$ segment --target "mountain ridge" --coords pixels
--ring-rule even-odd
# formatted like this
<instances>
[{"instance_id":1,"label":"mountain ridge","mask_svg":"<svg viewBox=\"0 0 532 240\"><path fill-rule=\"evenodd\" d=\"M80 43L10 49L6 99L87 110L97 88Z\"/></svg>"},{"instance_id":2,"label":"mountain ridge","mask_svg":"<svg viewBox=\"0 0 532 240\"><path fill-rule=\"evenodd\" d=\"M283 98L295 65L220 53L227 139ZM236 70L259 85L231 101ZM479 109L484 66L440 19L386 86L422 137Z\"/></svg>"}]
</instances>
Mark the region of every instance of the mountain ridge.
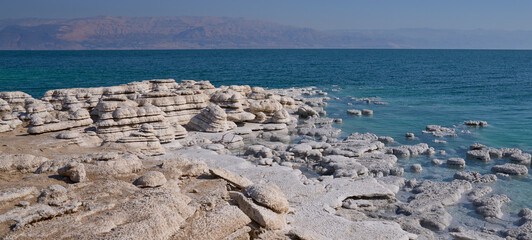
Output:
<instances>
[{"instance_id":1,"label":"mountain ridge","mask_svg":"<svg viewBox=\"0 0 532 240\"><path fill-rule=\"evenodd\" d=\"M503 48L532 49L532 31L459 30L409 29L387 30L349 30L321 31L310 28L295 27L266 21L243 18L182 16L168 17L124 17L98 16L94 17L69 19L42 19L36 18L0 20L0 50L65 50L148 49L219 49L324 48L473 48L499 49Z\"/></svg>"}]
</instances>

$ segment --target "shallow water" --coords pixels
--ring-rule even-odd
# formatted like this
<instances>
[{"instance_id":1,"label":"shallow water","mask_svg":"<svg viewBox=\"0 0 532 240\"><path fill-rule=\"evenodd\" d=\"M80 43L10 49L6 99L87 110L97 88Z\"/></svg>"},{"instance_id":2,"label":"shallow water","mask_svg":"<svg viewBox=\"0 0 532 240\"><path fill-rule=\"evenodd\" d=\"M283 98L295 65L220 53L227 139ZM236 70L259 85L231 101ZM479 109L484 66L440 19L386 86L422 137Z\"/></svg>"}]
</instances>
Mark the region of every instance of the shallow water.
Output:
<instances>
[{"instance_id":1,"label":"shallow water","mask_svg":"<svg viewBox=\"0 0 532 240\"><path fill-rule=\"evenodd\" d=\"M516 147L532 153L532 51L444 50L173 50L169 51L0 51L0 91L21 90L39 98L46 90L62 88L107 86L155 78L209 80L216 85L246 84L274 88L316 86L329 92L331 99L326 109L329 117L344 119L340 127L346 135L354 131L367 132L394 137L396 144L411 144L426 142L437 150L446 150L447 156L434 156L438 158L464 157L468 146L476 142L492 147ZM528 177L501 179L493 187L496 193L506 193L512 201L504 209L513 214L523 207L532 208L532 179ZM420 157L411 159L401 159L398 164L406 169L405 177L409 178L443 180L449 181L457 170L449 169L444 166L434 167L430 165L431 158ZM485 128L469 128L470 134L461 134L457 137L443 138L448 144L433 143L434 136L420 134L427 124L434 124L450 127L466 120L484 120L490 124ZM503 163L508 160L493 160L487 164L467 160L467 169L487 174L495 163ZM350 100L350 97L377 97L390 104L384 105L371 105ZM357 117L346 115L346 109L374 109L374 117ZM408 173L409 165L420 162L424 169L421 174ZM417 138L413 140L404 140L405 132L414 132ZM341 99L334 100L335 95Z\"/></svg>"}]
</instances>

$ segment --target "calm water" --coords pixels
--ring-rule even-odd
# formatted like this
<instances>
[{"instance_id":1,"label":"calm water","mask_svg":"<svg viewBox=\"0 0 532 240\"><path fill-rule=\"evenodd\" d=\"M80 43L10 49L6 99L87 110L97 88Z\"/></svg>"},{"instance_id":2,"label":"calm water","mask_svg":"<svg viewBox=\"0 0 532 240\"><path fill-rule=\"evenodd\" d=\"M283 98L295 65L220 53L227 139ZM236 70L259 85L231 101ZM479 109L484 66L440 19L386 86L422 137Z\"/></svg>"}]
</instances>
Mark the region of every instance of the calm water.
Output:
<instances>
[{"instance_id":1,"label":"calm water","mask_svg":"<svg viewBox=\"0 0 532 240\"><path fill-rule=\"evenodd\" d=\"M61 88L107 86L135 81L158 78L209 80L215 85L246 84L273 88L315 86L328 91L331 97L338 96L339 100L331 99L327 111L329 116L344 118L344 123L340 126L346 134L353 131L368 132L394 137L398 143L407 144L425 142L439 150L447 150L448 156L435 156L442 159L455 156L465 157L466 148L476 141L491 147L518 147L528 152L532 152L532 51L436 50L174 50L164 51L0 51L0 91L20 90L39 98L46 90ZM501 180L494 187L497 192L505 192L513 200L506 209L513 212L524 206L531 207L532 183L530 177ZM448 144L431 143L434 138L420 133L427 124L436 124L448 127L459 124L465 120L483 120L489 123L488 128L470 129L471 134L462 134L454 138L443 138ZM450 180L455 171L447 168L430 166L430 159L422 157L408 160L400 160L400 165L406 167L414 163L422 163L424 172L417 175L406 173L407 177L423 179ZM359 97L379 97L389 105L369 105L349 100L350 96ZM488 173L493 164L505 161L491 161L487 164L469 161L466 169ZM374 117L352 117L345 114L346 109L374 109ZM404 132L414 132L418 138L409 142L404 139ZM340 89L335 93L332 89Z\"/></svg>"}]
</instances>

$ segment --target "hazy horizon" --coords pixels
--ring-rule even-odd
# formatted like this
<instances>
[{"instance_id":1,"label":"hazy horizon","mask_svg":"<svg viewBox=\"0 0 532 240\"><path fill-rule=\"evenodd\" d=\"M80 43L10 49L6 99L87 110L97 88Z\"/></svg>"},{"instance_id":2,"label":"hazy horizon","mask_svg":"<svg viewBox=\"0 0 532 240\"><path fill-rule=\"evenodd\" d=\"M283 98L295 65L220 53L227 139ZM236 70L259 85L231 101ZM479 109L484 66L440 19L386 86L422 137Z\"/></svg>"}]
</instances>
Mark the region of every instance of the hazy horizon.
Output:
<instances>
[{"instance_id":1,"label":"hazy horizon","mask_svg":"<svg viewBox=\"0 0 532 240\"><path fill-rule=\"evenodd\" d=\"M164 0L150 1L142 0L84 1L54 0L50 1L30 0L18 2L1 0L0 15L2 19L41 18L82 18L102 16L151 17L176 16L204 16L257 19L281 24L327 31L332 30L379 30L402 29L421 29L484 30L527 31L532 30L532 14L528 14L532 6L532 1L519 0L508 2L489 0L460 1L454 0L439 2L416 0L395 1L391 0L375 1L350 1L338 0L325 3L317 0L299 1L292 1L288 2L276 0L265 2L253 2L242 0L237 0L226 2L211 0L189 1L178 1Z\"/></svg>"}]
</instances>

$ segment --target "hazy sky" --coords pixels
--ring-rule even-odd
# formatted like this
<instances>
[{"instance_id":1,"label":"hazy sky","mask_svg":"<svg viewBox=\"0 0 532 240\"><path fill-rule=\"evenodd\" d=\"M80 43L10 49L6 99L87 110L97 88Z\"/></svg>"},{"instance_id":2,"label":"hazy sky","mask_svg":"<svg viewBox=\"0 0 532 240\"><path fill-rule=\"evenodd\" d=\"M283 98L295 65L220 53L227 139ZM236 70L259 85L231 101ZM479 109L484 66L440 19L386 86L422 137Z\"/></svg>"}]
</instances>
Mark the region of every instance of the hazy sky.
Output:
<instances>
[{"instance_id":1,"label":"hazy sky","mask_svg":"<svg viewBox=\"0 0 532 240\"><path fill-rule=\"evenodd\" d=\"M267 20L279 23L325 30L332 29L384 29L407 28L486 29L513 30L532 30L532 0L383 0L351 0L300 0L269 0L265 1L243 0L102 0L0 0L0 18L22 18L29 17L52 18L65 18L86 17L102 15L121 16L211 16L242 17Z\"/></svg>"}]
</instances>

